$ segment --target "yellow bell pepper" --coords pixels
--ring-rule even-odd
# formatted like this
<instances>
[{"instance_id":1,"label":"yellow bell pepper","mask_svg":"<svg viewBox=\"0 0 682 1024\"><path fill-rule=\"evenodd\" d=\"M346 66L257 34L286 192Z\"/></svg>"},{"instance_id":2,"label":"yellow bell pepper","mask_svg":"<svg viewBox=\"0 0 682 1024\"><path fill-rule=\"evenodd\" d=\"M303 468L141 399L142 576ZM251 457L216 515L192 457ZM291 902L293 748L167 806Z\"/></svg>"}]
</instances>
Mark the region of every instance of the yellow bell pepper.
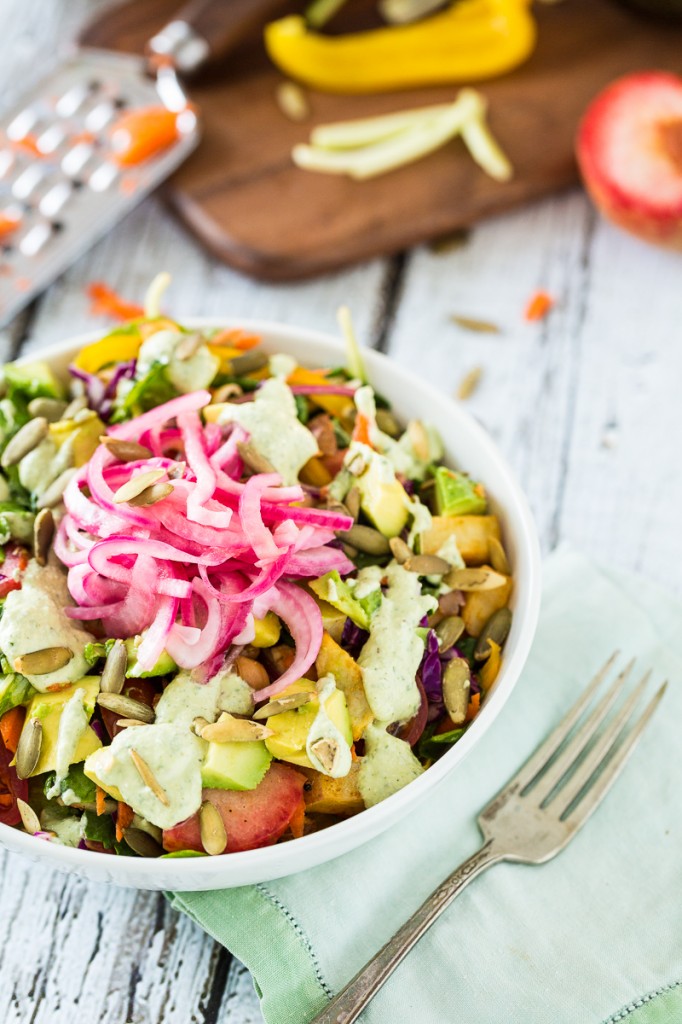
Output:
<instances>
[{"instance_id":1,"label":"yellow bell pepper","mask_svg":"<svg viewBox=\"0 0 682 1024\"><path fill-rule=\"evenodd\" d=\"M310 31L303 17L292 15L268 24L265 29L265 45L270 57L282 72L316 89L341 93L366 93L490 78L501 75L525 61L534 49L537 28L529 9L529 0L461 0L442 12L413 23L331 37Z\"/></svg>"}]
</instances>

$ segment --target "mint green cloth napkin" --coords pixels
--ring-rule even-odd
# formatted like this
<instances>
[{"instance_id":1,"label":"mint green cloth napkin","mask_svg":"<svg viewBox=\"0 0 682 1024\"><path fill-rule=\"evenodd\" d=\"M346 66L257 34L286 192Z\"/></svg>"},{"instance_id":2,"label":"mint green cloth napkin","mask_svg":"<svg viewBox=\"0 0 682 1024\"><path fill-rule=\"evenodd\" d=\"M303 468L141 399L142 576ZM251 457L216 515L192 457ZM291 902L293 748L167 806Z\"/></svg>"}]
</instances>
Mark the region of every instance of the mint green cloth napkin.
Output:
<instances>
[{"instance_id":1,"label":"mint green cloth napkin","mask_svg":"<svg viewBox=\"0 0 682 1024\"><path fill-rule=\"evenodd\" d=\"M647 581L598 567L566 548L547 560L540 624L528 665L508 704L468 758L405 820L360 849L314 870L263 885L222 891L172 894L172 901L242 960L253 973L267 1024L306 1024L417 907L442 878L479 846L476 814L564 713L578 692L616 647L654 669L656 680L670 679L669 691L624 772L599 810L562 854L542 867L499 864L471 885L416 947L362 1016L366 1024L610 1024L680 1024L682 1018L682 662L676 650L682 635L682 604Z\"/></svg>"}]
</instances>

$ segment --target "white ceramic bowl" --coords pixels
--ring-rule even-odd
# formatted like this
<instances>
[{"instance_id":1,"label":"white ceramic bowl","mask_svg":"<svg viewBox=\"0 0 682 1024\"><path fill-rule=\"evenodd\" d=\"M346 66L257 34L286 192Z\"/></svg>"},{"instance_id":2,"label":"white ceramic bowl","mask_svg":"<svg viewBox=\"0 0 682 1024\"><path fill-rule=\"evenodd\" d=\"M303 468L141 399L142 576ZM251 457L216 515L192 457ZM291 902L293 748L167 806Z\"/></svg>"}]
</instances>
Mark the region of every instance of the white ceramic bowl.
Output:
<instances>
[{"instance_id":1,"label":"white ceramic bowl","mask_svg":"<svg viewBox=\"0 0 682 1024\"><path fill-rule=\"evenodd\" d=\"M368 841L398 820L448 776L471 751L499 713L519 679L536 630L540 597L540 554L533 518L521 489L488 435L459 405L378 352L366 351L365 360L371 382L389 399L401 420L418 417L437 426L444 440L447 463L462 468L483 482L501 522L514 576L513 606L514 620L506 645L503 667L479 714L460 741L424 774L384 802L328 828L293 841L251 851L215 857L164 860L118 857L56 845L40 840L5 825L0 825L0 844L29 858L92 880L145 889L175 890L203 890L245 885L293 874L334 858ZM268 322L211 318L184 319L190 327L239 326L262 336L266 350L291 352L304 366L342 365L345 351L338 340L326 334ZM29 357L46 359L56 372L63 373L78 349L102 335L98 332L80 336L49 347Z\"/></svg>"}]
</instances>

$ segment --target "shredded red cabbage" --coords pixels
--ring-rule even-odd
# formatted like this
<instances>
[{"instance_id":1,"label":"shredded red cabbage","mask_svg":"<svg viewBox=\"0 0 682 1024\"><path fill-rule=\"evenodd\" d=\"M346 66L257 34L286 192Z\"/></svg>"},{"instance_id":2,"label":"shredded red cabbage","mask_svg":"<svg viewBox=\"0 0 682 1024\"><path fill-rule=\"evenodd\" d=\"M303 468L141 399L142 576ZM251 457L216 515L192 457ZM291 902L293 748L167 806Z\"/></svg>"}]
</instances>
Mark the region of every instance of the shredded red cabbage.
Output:
<instances>
[{"instance_id":1,"label":"shredded red cabbage","mask_svg":"<svg viewBox=\"0 0 682 1024\"><path fill-rule=\"evenodd\" d=\"M112 413L119 383L124 379L133 379L135 371L135 360L119 363L114 370L110 379L106 384L96 375L84 371L72 364L68 369L73 377L82 381L85 386L85 392L90 408L97 412L102 419L107 421Z\"/></svg>"},{"instance_id":2,"label":"shredded red cabbage","mask_svg":"<svg viewBox=\"0 0 682 1024\"><path fill-rule=\"evenodd\" d=\"M349 618L347 618L343 628L341 639L341 647L345 650L356 660L359 655L361 650L369 637L369 632L358 626Z\"/></svg>"},{"instance_id":3,"label":"shredded red cabbage","mask_svg":"<svg viewBox=\"0 0 682 1024\"><path fill-rule=\"evenodd\" d=\"M424 653L419 670L423 686L429 703L442 707L443 703L442 684L442 666L439 653L438 637L433 629L428 631Z\"/></svg>"}]
</instances>

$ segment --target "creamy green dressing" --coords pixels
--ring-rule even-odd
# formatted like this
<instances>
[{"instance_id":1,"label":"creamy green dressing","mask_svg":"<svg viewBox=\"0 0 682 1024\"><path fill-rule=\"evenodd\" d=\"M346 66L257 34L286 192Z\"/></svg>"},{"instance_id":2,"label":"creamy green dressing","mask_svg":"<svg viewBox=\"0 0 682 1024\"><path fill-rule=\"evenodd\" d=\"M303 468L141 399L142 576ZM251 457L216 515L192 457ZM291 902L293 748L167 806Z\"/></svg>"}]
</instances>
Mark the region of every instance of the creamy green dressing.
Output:
<instances>
[{"instance_id":1,"label":"creamy green dressing","mask_svg":"<svg viewBox=\"0 0 682 1024\"><path fill-rule=\"evenodd\" d=\"M165 365L167 377L177 390L182 393L188 393L206 388L211 384L220 366L220 359L212 353L206 344L201 344L189 358L183 360L175 358L175 350L187 335L181 332L164 329L153 334L142 343L138 355L135 374L138 380L146 375L155 364Z\"/></svg>"},{"instance_id":2,"label":"creamy green dressing","mask_svg":"<svg viewBox=\"0 0 682 1024\"><path fill-rule=\"evenodd\" d=\"M94 774L106 790L111 785L119 790L124 801L138 814L160 828L170 828L196 812L200 808L202 786L200 769L204 754L204 743L187 730L182 731L172 724L154 724L125 729L114 737L110 746L101 748L89 756L85 763L86 774ZM130 755L131 750L137 750L168 797L167 807L143 781Z\"/></svg>"},{"instance_id":3,"label":"creamy green dressing","mask_svg":"<svg viewBox=\"0 0 682 1024\"><path fill-rule=\"evenodd\" d=\"M291 355L284 353L275 353L269 357L269 370L272 377L278 378L284 380L294 371L297 365L296 361Z\"/></svg>"},{"instance_id":4,"label":"creamy green dressing","mask_svg":"<svg viewBox=\"0 0 682 1024\"><path fill-rule=\"evenodd\" d=\"M85 692L84 688L78 688L65 704L60 714L55 757L55 777L54 784L46 794L49 799L58 796L61 782L66 778L71 764L74 760L77 746L89 723L89 715L84 705Z\"/></svg>"},{"instance_id":5,"label":"creamy green dressing","mask_svg":"<svg viewBox=\"0 0 682 1024\"><path fill-rule=\"evenodd\" d=\"M328 674L317 681L317 688L319 703L319 708L308 733L306 744L306 753L313 767L322 774L335 778L345 777L350 772L352 757L350 746L345 738L326 712L325 703L336 689L336 684L333 674ZM324 766L312 748L321 739L325 739L338 747L338 752L334 760L333 768L329 770Z\"/></svg>"},{"instance_id":6,"label":"creamy green dressing","mask_svg":"<svg viewBox=\"0 0 682 1024\"><path fill-rule=\"evenodd\" d=\"M444 559L450 563L453 568L465 568L465 562L459 550L456 538L454 534L450 534L446 540L439 548L436 553L437 556Z\"/></svg>"},{"instance_id":7,"label":"creamy green dressing","mask_svg":"<svg viewBox=\"0 0 682 1024\"><path fill-rule=\"evenodd\" d=\"M408 743L387 733L385 723L373 723L368 726L364 734L365 754L361 761L358 779L359 790L366 807L370 807L384 800L417 778L425 770L413 753Z\"/></svg>"},{"instance_id":8,"label":"creamy green dressing","mask_svg":"<svg viewBox=\"0 0 682 1024\"><path fill-rule=\"evenodd\" d=\"M84 818L80 819L72 814L66 814L58 807L47 805L40 814L40 821L42 829L54 833L56 837L52 842L71 847L78 847L80 841L83 836Z\"/></svg>"},{"instance_id":9,"label":"creamy green dressing","mask_svg":"<svg viewBox=\"0 0 682 1024\"><path fill-rule=\"evenodd\" d=\"M195 717L202 717L213 723L223 710L233 714L250 714L254 708L252 691L248 684L235 673L228 671L220 672L206 683L198 683L189 672L181 671L166 687L156 706L156 723L173 725L179 729L189 729Z\"/></svg>"},{"instance_id":10,"label":"creamy green dressing","mask_svg":"<svg viewBox=\"0 0 682 1024\"><path fill-rule=\"evenodd\" d=\"M422 618L437 608L437 601L429 595L422 595L419 577L392 561L386 568L372 566L361 570L358 577L361 581L387 578L388 587L370 622L370 635L359 656L358 663L363 671L364 686L368 702L376 720L388 722L404 721L414 716L419 708L421 697L415 679L425 646L416 631Z\"/></svg>"},{"instance_id":11,"label":"creamy green dressing","mask_svg":"<svg viewBox=\"0 0 682 1024\"><path fill-rule=\"evenodd\" d=\"M280 475L285 485L292 485L297 482L299 472L308 460L318 453L317 442L311 432L298 420L294 395L283 379L271 378L264 382L255 395L254 401L237 405L228 403L221 411L218 423L237 422L248 432L255 447L272 465Z\"/></svg>"},{"instance_id":12,"label":"creamy green dressing","mask_svg":"<svg viewBox=\"0 0 682 1024\"><path fill-rule=\"evenodd\" d=\"M439 436L432 427L423 425L428 446L427 458L423 459L417 454L408 428L398 440L381 431L376 422L376 405L374 392L370 385L364 385L355 392L354 399L357 410L367 418L369 425L369 434L372 445L388 459L395 471L411 479L424 480L428 464L442 458L443 448Z\"/></svg>"},{"instance_id":13,"label":"creamy green dressing","mask_svg":"<svg viewBox=\"0 0 682 1024\"><path fill-rule=\"evenodd\" d=\"M44 693L54 684L66 684L80 681L88 672L90 667L83 654L86 643L92 642L92 636L65 614L64 607L73 603L68 592L65 575L59 567L51 564L41 567L32 559L24 573L21 589L12 591L7 595L0 624L0 649L12 668L18 656L51 647L64 647L70 649L73 656L64 668L46 674L25 676L36 689Z\"/></svg>"}]
</instances>

